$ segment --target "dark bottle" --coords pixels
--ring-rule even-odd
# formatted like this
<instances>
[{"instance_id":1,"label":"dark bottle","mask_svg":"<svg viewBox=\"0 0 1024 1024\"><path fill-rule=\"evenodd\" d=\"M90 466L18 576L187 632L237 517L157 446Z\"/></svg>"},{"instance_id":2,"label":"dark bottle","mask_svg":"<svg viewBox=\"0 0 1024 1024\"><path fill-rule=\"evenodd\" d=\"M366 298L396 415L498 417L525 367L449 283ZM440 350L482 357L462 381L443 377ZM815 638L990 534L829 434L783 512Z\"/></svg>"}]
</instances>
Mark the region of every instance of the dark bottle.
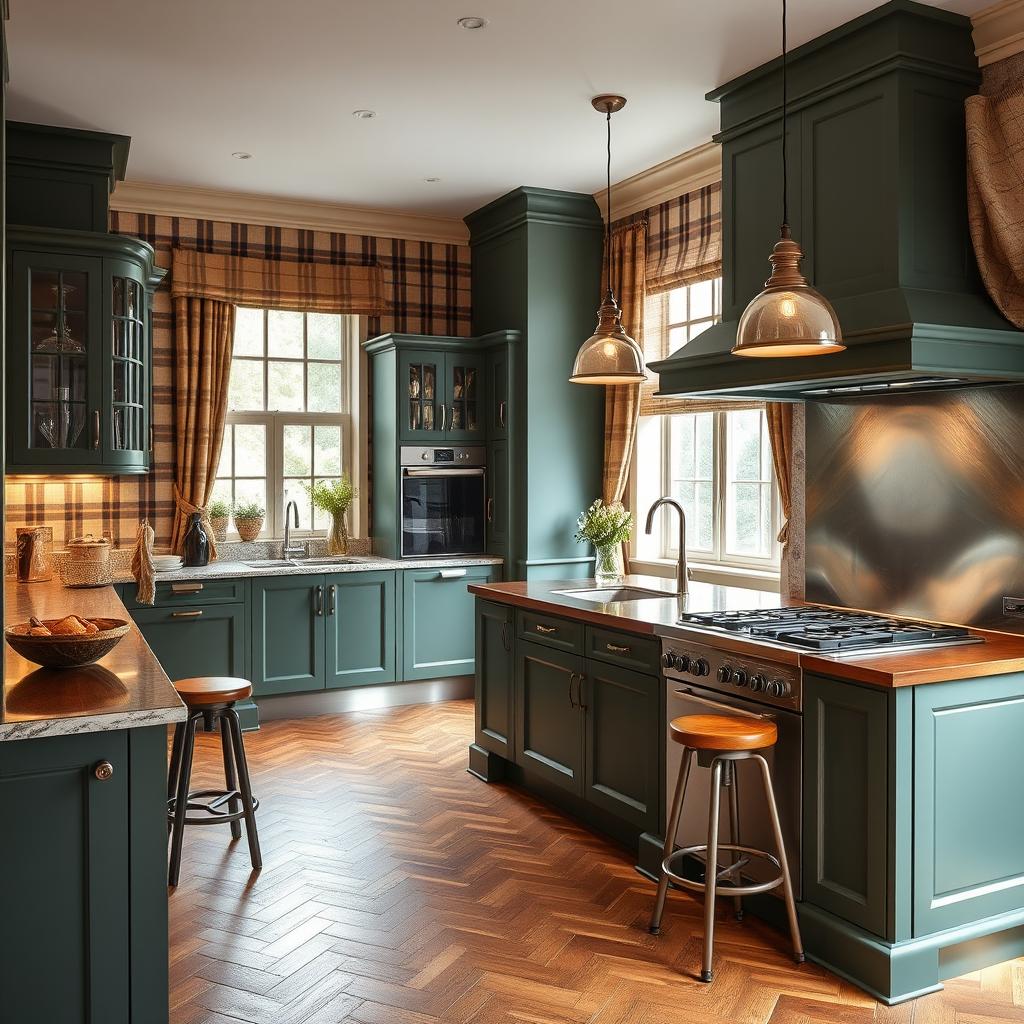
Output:
<instances>
[{"instance_id":1,"label":"dark bottle","mask_svg":"<svg viewBox=\"0 0 1024 1024\"><path fill-rule=\"evenodd\" d=\"M198 567L207 565L210 559L209 540L199 512L190 514L183 544L183 550L184 566L189 567Z\"/></svg>"}]
</instances>

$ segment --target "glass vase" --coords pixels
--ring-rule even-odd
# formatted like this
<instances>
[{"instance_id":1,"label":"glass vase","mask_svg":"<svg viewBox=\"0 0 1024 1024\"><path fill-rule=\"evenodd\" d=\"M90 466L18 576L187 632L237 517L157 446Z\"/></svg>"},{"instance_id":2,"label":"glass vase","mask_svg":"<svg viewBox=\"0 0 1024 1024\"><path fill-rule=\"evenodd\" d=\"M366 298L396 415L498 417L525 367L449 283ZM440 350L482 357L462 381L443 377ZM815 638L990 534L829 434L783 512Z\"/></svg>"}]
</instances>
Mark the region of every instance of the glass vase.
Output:
<instances>
[{"instance_id":1,"label":"glass vase","mask_svg":"<svg viewBox=\"0 0 1024 1024\"><path fill-rule=\"evenodd\" d=\"M344 555L348 553L348 535L345 514L340 513L332 516L331 526L328 532L327 545L329 555Z\"/></svg>"},{"instance_id":2,"label":"glass vase","mask_svg":"<svg viewBox=\"0 0 1024 1024\"><path fill-rule=\"evenodd\" d=\"M624 565L622 544L616 544L595 545L596 562L595 567L595 580L601 584L608 584L621 582L624 576Z\"/></svg>"}]
</instances>

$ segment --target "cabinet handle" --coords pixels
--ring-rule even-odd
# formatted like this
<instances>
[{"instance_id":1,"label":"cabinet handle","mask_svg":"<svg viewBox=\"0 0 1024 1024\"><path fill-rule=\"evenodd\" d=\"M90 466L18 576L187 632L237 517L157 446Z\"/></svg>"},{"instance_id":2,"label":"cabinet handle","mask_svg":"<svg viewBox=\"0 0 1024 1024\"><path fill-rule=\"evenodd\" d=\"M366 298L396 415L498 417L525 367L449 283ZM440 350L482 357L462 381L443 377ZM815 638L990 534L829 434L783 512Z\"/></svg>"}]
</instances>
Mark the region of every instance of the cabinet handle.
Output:
<instances>
[{"instance_id":1,"label":"cabinet handle","mask_svg":"<svg viewBox=\"0 0 1024 1024\"><path fill-rule=\"evenodd\" d=\"M93 447L96 451L100 448L101 440L101 429L100 410L94 410L93 415Z\"/></svg>"},{"instance_id":2,"label":"cabinet handle","mask_svg":"<svg viewBox=\"0 0 1024 1024\"><path fill-rule=\"evenodd\" d=\"M439 408L440 410L440 431L443 432L446 430L445 424L446 412L446 408L444 404L441 404Z\"/></svg>"},{"instance_id":3,"label":"cabinet handle","mask_svg":"<svg viewBox=\"0 0 1024 1024\"><path fill-rule=\"evenodd\" d=\"M171 618L197 618L203 615L203 609L193 609L195 610L181 611L175 611L171 613Z\"/></svg>"},{"instance_id":4,"label":"cabinet handle","mask_svg":"<svg viewBox=\"0 0 1024 1024\"><path fill-rule=\"evenodd\" d=\"M316 603L315 610L317 616L322 616L324 611L324 589L322 585L318 585L316 588Z\"/></svg>"},{"instance_id":5,"label":"cabinet handle","mask_svg":"<svg viewBox=\"0 0 1024 1024\"><path fill-rule=\"evenodd\" d=\"M328 589L328 615L334 616L336 609L336 585L331 584Z\"/></svg>"},{"instance_id":6,"label":"cabinet handle","mask_svg":"<svg viewBox=\"0 0 1024 1024\"><path fill-rule=\"evenodd\" d=\"M439 577L446 580L451 579L456 579L465 577L467 574L467 569L444 569L439 571Z\"/></svg>"},{"instance_id":7,"label":"cabinet handle","mask_svg":"<svg viewBox=\"0 0 1024 1024\"><path fill-rule=\"evenodd\" d=\"M502 642L504 650L507 652L511 652L511 647L508 623L503 621L501 629Z\"/></svg>"},{"instance_id":8,"label":"cabinet handle","mask_svg":"<svg viewBox=\"0 0 1024 1024\"><path fill-rule=\"evenodd\" d=\"M498 413L498 420L500 428L504 429L506 425L506 401L502 400L499 404Z\"/></svg>"},{"instance_id":9,"label":"cabinet handle","mask_svg":"<svg viewBox=\"0 0 1024 1024\"><path fill-rule=\"evenodd\" d=\"M584 711L587 709L587 705L583 703L582 694L582 690L585 679L584 674L580 673L577 677L577 700L576 705L579 710Z\"/></svg>"},{"instance_id":10,"label":"cabinet handle","mask_svg":"<svg viewBox=\"0 0 1024 1024\"><path fill-rule=\"evenodd\" d=\"M494 501L493 497L488 497L486 504L486 521L490 523L493 522L493 517Z\"/></svg>"},{"instance_id":11,"label":"cabinet handle","mask_svg":"<svg viewBox=\"0 0 1024 1024\"><path fill-rule=\"evenodd\" d=\"M558 630L556 627L541 625L543 624L535 624L535 631L545 635L557 634Z\"/></svg>"},{"instance_id":12,"label":"cabinet handle","mask_svg":"<svg viewBox=\"0 0 1024 1024\"><path fill-rule=\"evenodd\" d=\"M620 654L627 654L631 653L631 647L609 643L606 644L606 649L609 653Z\"/></svg>"},{"instance_id":13,"label":"cabinet handle","mask_svg":"<svg viewBox=\"0 0 1024 1024\"><path fill-rule=\"evenodd\" d=\"M104 782L109 780L114 775L114 767L111 762L104 760L96 764L93 770L93 774L98 781Z\"/></svg>"},{"instance_id":14,"label":"cabinet handle","mask_svg":"<svg viewBox=\"0 0 1024 1024\"><path fill-rule=\"evenodd\" d=\"M201 592L204 588L203 582L196 582L194 583L172 583L171 587L172 593L180 594Z\"/></svg>"},{"instance_id":15,"label":"cabinet handle","mask_svg":"<svg viewBox=\"0 0 1024 1024\"><path fill-rule=\"evenodd\" d=\"M571 672L569 676L568 685L568 695L570 706L575 710L577 706L573 696L573 685L577 677L576 672Z\"/></svg>"}]
</instances>

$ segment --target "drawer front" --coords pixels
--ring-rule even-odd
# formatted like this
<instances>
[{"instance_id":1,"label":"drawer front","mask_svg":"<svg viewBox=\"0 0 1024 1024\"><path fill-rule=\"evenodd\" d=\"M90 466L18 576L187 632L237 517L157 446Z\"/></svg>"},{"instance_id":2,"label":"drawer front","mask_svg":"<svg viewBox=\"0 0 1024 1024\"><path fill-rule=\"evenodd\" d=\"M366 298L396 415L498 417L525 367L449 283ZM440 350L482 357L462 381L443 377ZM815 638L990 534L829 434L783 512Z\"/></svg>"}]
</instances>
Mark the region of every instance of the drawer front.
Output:
<instances>
[{"instance_id":1,"label":"drawer front","mask_svg":"<svg viewBox=\"0 0 1024 1024\"><path fill-rule=\"evenodd\" d=\"M520 637L538 642L559 650L582 655L584 650L584 627L582 623L552 615L528 610L518 610L517 615L517 632Z\"/></svg>"},{"instance_id":2,"label":"drawer front","mask_svg":"<svg viewBox=\"0 0 1024 1024\"><path fill-rule=\"evenodd\" d=\"M656 675L660 675L660 643L657 639L591 626L586 628L586 650L587 656L601 661L637 671Z\"/></svg>"},{"instance_id":3,"label":"drawer front","mask_svg":"<svg viewBox=\"0 0 1024 1024\"><path fill-rule=\"evenodd\" d=\"M135 599L137 588L135 584L130 582L123 585L123 602L130 611L152 607L169 607L240 603L245 600L245 587L249 580L242 578L195 581L165 582L157 581L155 589L155 600L153 606L139 604Z\"/></svg>"},{"instance_id":4,"label":"drawer front","mask_svg":"<svg viewBox=\"0 0 1024 1024\"><path fill-rule=\"evenodd\" d=\"M246 654L246 607L241 604L209 607L193 606L177 608L147 608L132 612L134 620L166 673L171 680L207 675L247 677Z\"/></svg>"}]
</instances>

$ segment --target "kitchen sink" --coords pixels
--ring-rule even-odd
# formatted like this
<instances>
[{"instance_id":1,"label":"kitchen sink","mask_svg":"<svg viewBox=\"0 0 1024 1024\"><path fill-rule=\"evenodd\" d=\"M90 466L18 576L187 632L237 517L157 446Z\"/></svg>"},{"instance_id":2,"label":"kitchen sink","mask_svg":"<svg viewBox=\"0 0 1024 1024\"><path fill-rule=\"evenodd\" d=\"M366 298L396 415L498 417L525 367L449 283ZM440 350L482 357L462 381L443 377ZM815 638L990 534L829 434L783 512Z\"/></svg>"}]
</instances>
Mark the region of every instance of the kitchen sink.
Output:
<instances>
[{"instance_id":1,"label":"kitchen sink","mask_svg":"<svg viewBox=\"0 0 1024 1024\"><path fill-rule=\"evenodd\" d=\"M334 556L332 557L283 559L266 559L242 563L250 567L259 569L263 568L298 567L302 566L325 567L334 565L355 564L368 564L372 559L353 556Z\"/></svg>"},{"instance_id":2,"label":"kitchen sink","mask_svg":"<svg viewBox=\"0 0 1024 1024\"><path fill-rule=\"evenodd\" d=\"M638 600L671 598L676 596L674 592L650 589L631 586L614 587L573 589L553 591L553 593L595 603L603 604L634 601Z\"/></svg>"},{"instance_id":3,"label":"kitchen sink","mask_svg":"<svg viewBox=\"0 0 1024 1024\"><path fill-rule=\"evenodd\" d=\"M282 559L265 559L261 560L242 563L246 566L259 569L265 568L289 567L293 564L290 560Z\"/></svg>"}]
</instances>

